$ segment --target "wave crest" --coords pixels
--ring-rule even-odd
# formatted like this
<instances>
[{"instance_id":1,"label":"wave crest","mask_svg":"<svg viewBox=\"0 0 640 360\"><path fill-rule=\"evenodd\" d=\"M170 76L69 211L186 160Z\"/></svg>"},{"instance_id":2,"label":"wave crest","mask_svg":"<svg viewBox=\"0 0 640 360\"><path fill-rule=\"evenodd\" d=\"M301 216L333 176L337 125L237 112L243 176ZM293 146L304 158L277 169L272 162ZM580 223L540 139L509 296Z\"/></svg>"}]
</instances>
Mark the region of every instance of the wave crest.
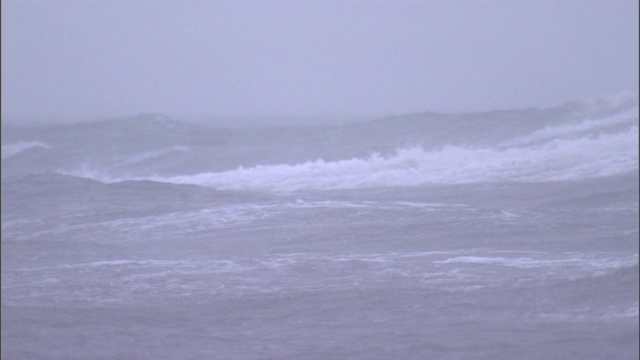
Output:
<instances>
[{"instance_id":1,"label":"wave crest","mask_svg":"<svg viewBox=\"0 0 640 360\"><path fill-rule=\"evenodd\" d=\"M1 152L1 159L4 160L14 156L25 151L36 148L50 149L52 147L45 143L37 141L33 141L29 142L19 142L14 144L2 145Z\"/></svg>"},{"instance_id":2,"label":"wave crest","mask_svg":"<svg viewBox=\"0 0 640 360\"><path fill-rule=\"evenodd\" d=\"M243 190L261 190L285 192L307 189L324 190L369 187L404 186L427 184L448 184L493 181L544 181L577 179L621 174L638 168L638 126L633 126L625 132L584 137L575 139L556 139L540 145L522 148L493 149L446 146L436 151L427 151L418 146L398 149L393 155L385 156L376 153L365 159L357 158L327 163L322 159L295 165L285 165L259 166L223 172L171 177L153 177L149 180L183 184L192 184L220 189Z\"/></svg>"}]
</instances>

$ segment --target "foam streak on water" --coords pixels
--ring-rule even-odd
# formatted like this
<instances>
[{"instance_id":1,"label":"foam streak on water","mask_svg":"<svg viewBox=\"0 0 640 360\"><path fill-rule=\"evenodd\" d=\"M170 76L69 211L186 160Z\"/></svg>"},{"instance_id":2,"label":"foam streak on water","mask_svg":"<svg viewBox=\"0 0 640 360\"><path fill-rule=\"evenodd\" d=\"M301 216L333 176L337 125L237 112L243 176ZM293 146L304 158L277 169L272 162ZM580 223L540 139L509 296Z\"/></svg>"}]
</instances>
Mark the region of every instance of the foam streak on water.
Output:
<instances>
[{"instance_id":1,"label":"foam streak on water","mask_svg":"<svg viewBox=\"0 0 640 360\"><path fill-rule=\"evenodd\" d=\"M191 124L157 116L48 127L2 127L2 358L39 359L459 359L638 358L638 102L628 95L612 101L594 101L551 108L450 115L430 113L335 126L225 129Z\"/></svg>"}]
</instances>

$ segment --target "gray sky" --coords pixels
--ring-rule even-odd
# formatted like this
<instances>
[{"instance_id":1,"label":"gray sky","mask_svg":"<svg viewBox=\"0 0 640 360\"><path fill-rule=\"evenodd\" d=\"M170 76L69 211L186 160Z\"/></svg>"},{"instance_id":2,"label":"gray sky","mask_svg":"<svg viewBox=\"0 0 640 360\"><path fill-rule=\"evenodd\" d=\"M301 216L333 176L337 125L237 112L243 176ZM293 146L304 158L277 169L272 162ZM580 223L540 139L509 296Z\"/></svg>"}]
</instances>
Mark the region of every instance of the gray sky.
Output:
<instances>
[{"instance_id":1,"label":"gray sky","mask_svg":"<svg viewBox=\"0 0 640 360\"><path fill-rule=\"evenodd\" d=\"M465 111L555 105L563 102L626 91L638 92L638 1L364 1L83 1L30 1L2 0L2 118L18 116L97 118L134 115L145 112L160 112L175 116L194 115L241 116L246 115L311 115L378 116L427 111Z\"/></svg>"}]
</instances>

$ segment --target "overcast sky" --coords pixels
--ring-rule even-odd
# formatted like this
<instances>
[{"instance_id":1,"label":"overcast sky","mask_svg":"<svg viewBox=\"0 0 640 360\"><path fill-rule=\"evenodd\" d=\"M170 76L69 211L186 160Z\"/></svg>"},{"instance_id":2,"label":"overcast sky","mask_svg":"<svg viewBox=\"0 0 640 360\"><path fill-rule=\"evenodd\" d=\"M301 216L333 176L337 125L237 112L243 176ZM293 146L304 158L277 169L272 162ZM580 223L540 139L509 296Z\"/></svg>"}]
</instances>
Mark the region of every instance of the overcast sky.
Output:
<instances>
[{"instance_id":1,"label":"overcast sky","mask_svg":"<svg viewBox=\"0 0 640 360\"><path fill-rule=\"evenodd\" d=\"M2 0L2 119L18 116L100 118L158 112L175 116L190 115L240 116L247 115L317 115L372 116L402 114L429 110L445 112L552 106L570 100L638 90L638 1L517 1L274 1L270 0L242 1L30 1Z\"/></svg>"}]
</instances>

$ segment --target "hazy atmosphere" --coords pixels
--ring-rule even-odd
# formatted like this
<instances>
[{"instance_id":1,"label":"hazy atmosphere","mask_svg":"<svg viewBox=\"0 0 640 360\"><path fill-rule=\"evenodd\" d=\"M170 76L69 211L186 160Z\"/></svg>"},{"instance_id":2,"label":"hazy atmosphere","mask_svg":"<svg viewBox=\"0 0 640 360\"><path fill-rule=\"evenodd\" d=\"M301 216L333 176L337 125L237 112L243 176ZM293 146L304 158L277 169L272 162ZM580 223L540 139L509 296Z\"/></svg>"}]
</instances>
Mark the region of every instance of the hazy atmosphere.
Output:
<instances>
[{"instance_id":1,"label":"hazy atmosphere","mask_svg":"<svg viewBox=\"0 0 640 360\"><path fill-rule=\"evenodd\" d=\"M639 201L638 1L197 1L2 1L2 5L1 344L1 360L165 359L296 360L448 360L635 359L639 358Z\"/></svg>"},{"instance_id":2,"label":"hazy atmosphere","mask_svg":"<svg viewBox=\"0 0 640 360\"><path fill-rule=\"evenodd\" d=\"M343 116L374 117L427 111L464 111L553 106L565 102L626 91L638 92L638 1L180 1L2 1L2 5L2 119L37 118L79 119L104 118L152 112L181 117L208 116Z\"/></svg>"}]
</instances>

